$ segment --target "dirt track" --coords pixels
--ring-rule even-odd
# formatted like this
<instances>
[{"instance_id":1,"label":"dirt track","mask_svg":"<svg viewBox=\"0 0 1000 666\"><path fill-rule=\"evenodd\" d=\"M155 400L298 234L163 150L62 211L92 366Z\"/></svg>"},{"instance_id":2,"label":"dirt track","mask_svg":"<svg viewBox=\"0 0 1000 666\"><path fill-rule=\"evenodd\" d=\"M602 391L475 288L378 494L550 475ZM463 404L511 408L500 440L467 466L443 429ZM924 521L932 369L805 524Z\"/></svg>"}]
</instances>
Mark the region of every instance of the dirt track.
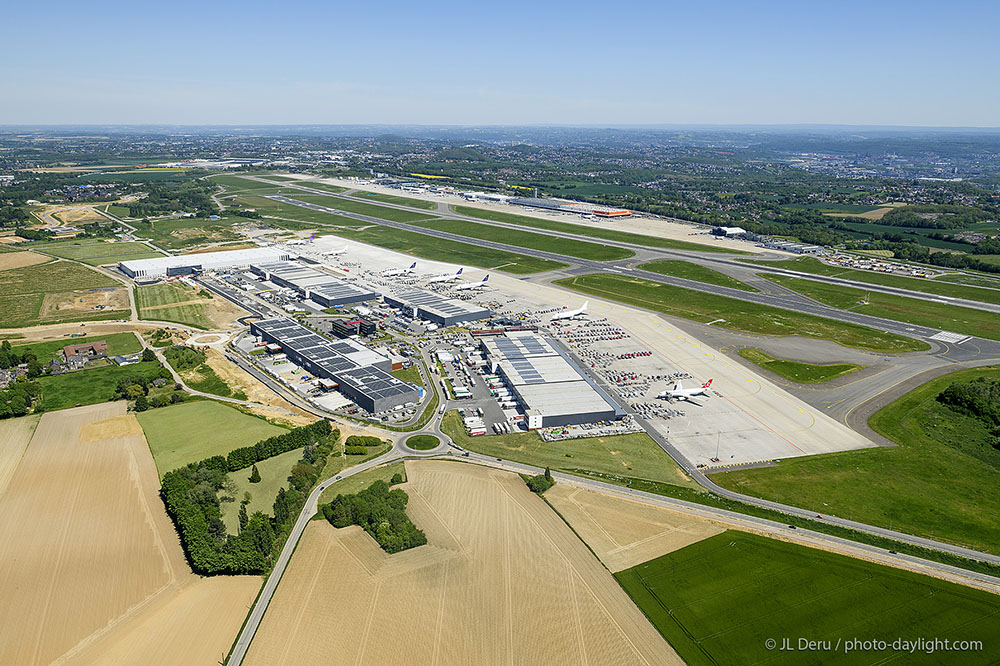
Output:
<instances>
[{"instance_id":1,"label":"dirt track","mask_svg":"<svg viewBox=\"0 0 1000 666\"><path fill-rule=\"evenodd\" d=\"M4 640L0 642L0 664L83 663L127 663L111 656L160 645L157 651L145 653L132 663L212 663L228 648L261 581L254 577L234 578L231 585L210 587L189 572L174 530L158 497L158 478L144 438L133 416L125 414L125 403L120 401L44 414L0 499L0 530L5 538L0 544L0 596L8 601L0 607ZM175 596L174 611L151 623L156 611L170 605ZM171 640L156 642L162 627L172 627Z\"/></svg>"},{"instance_id":2,"label":"dirt track","mask_svg":"<svg viewBox=\"0 0 1000 666\"><path fill-rule=\"evenodd\" d=\"M249 650L246 664L563 664L682 664L680 660L600 564L554 512L529 492L518 476L455 462L407 462L408 483L403 486L410 496L409 515L428 535L429 545L388 556L358 527L336 530L325 522L311 522Z\"/></svg>"}]
</instances>

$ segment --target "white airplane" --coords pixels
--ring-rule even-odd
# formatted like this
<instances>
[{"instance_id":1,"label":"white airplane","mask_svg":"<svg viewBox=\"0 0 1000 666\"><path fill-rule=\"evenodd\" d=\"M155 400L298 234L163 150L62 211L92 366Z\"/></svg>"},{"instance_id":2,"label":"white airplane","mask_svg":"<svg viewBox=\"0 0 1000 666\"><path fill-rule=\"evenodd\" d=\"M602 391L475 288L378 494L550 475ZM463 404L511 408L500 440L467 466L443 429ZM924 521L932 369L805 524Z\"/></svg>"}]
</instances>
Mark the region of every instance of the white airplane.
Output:
<instances>
[{"instance_id":1,"label":"white airplane","mask_svg":"<svg viewBox=\"0 0 1000 666\"><path fill-rule=\"evenodd\" d=\"M322 253L324 257L325 256L338 256L344 254L349 250L349 246L344 246L344 248L337 250L326 251Z\"/></svg>"},{"instance_id":2,"label":"white airplane","mask_svg":"<svg viewBox=\"0 0 1000 666\"><path fill-rule=\"evenodd\" d=\"M668 390L661 393L656 396L656 398L689 400L697 396L708 396L710 388L714 379L710 379L699 388L695 388L683 389L681 382L676 382L673 389Z\"/></svg>"},{"instance_id":3,"label":"white airplane","mask_svg":"<svg viewBox=\"0 0 1000 666\"><path fill-rule=\"evenodd\" d=\"M589 301L585 301L583 305L579 308L574 310L568 310L556 313L550 319L550 321L555 321L567 319L573 319L584 316L589 305Z\"/></svg>"},{"instance_id":4,"label":"white airplane","mask_svg":"<svg viewBox=\"0 0 1000 666\"><path fill-rule=\"evenodd\" d=\"M302 239L294 240L287 243L290 245L304 245L312 242L315 238L316 234L312 234L308 239Z\"/></svg>"},{"instance_id":5,"label":"white airplane","mask_svg":"<svg viewBox=\"0 0 1000 666\"><path fill-rule=\"evenodd\" d=\"M489 275L487 275L479 282L470 282L455 286L454 291L476 290L486 288Z\"/></svg>"},{"instance_id":6,"label":"white airplane","mask_svg":"<svg viewBox=\"0 0 1000 666\"><path fill-rule=\"evenodd\" d=\"M460 268L455 274L444 274L433 277L429 279L428 284L443 283L461 280L461 275L464 269Z\"/></svg>"},{"instance_id":7,"label":"white airplane","mask_svg":"<svg viewBox=\"0 0 1000 666\"><path fill-rule=\"evenodd\" d=\"M406 268L391 269L386 271L382 273L383 276L388 277L407 275L413 273L417 265L417 262L415 262Z\"/></svg>"}]
</instances>

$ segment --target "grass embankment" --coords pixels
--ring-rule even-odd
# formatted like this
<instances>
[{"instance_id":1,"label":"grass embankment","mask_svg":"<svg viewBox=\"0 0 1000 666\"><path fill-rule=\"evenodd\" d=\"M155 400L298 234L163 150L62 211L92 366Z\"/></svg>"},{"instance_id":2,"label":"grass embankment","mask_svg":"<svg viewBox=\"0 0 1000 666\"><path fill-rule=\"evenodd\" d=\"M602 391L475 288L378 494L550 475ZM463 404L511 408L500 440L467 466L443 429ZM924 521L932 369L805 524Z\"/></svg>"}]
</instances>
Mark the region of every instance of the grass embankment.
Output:
<instances>
[{"instance_id":1,"label":"grass embankment","mask_svg":"<svg viewBox=\"0 0 1000 666\"><path fill-rule=\"evenodd\" d=\"M897 443L897 447L859 450L784 460L773 467L713 474L713 481L732 490L874 525L989 552L1000 555L1000 452L992 447L996 439L978 419L957 413L935 399L951 382L998 376L1000 366L960 371L932 380L875 413L868 422L872 429Z\"/></svg>"},{"instance_id":2,"label":"grass embankment","mask_svg":"<svg viewBox=\"0 0 1000 666\"><path fill-rule=\"evenodd\" d=\"M469 437L457 411L448 411L442 421L441 430L457 444L477 453L568 473L586 471L646 479L663 483L692 488L697 487L670 457L644 432L606 437L595 437L545 443L536 431L489 436Z\"/></svg>"},{"instance_id":3,"label":"grass embankment","mask_svg":"<svg viewBox=\"0 0 1000 666\"><path fill-rule=\"evenodd\" d=\"M980 301L987 303L1000 304L1000 291L944 282L937 280L909 277L830 265L812 257L802 257L788 261L759 261L743 260L754 265L764 265L818 275L836 277L949 297Z\"/></svg>"},{"instance_id":4,"label":"grass embankment","mask_svg":"<svg viewBox=\"0 0 1000 666\"><path fill-rule=\"evenodd\" d=\"M766 278L820 302L838 308L901 322L996 340L1000 340L1000 317L997 313L930 301L822 283L811 280L777 275L765 275Z\"/></svg>"},{"instance_id":5,"label":"grass embankment","mask_svg":"<svg viewBox=\"0 0 1000 666\"><path fill-rule=\"evenodd\" d=\"M142 347L136 335L130 332L95 335L75 338L67 337L56 340L32 343L13 342L13 351L20 355L29 351L33 352L40 363L44 365L55 358L63 359L62 349L67 346L102 341L106 342L108 356L127 355L140 351Z\"/></svg>"},{"instance_id":6,"label":"grass embankment","mask_svg":"<svg viewBox=\"0 0 1000 666\"><path fill-rule=\"evenodd\" d=\"M633 251L623 248L538 233L458 220L433 220L424 222L420 222L417 226L485 241L496 242L530 249L546 251L588 260L601 261L609 261L623 259L635 256Z\"/></svg>"},{"instance_id":7,"label":"grass embankment","mask_svg":"<svg viewBox=\"0 0 1000 666\"><path fill-rule=\"evenodd\" d=\"M686 663L693 666L723 664L806 664L797 638L831 641L831 650L823 651L822 663L870 663L871 652L846 653L832 647L860 637L857 632L863 627L864 640L912 639L921 636L983 641L995 636L1000 603L994 595L930 577L811 548L745 533L727 531L614 575L617 580ZM988 664L993 660L989 649L962 653L962 664ZM782 639L787 637L797 649L780 651ZM769 649L766 640L777 640L777 649ZM925 663L939 663L938 654Z\"/></svg>"},{"instance_id":8,"label":"grass embankment","mask_svg":"<svg viewBox=\"0 0 1000 666\"><path fill-rule=\"evenodd\" d=\"M343 470L384 454L392 448L391 443L386 443L376 446L369 446L366 455L352 455L348 456L343 454L344 448L344 442L340 441L334 451L340 451L341 455L332 455L328 458L327 463L320 477L320 481L336 476Z\"/></svg>"},{"instance_id":9,"label":"grass embankment","mask_svg":"<svg viewBox=\"0 0 1000 666\"><path fill-rule=\"evenodd\" d=\"M726 328L749 333L778 336L794 335L834 341L845 346L874 351L894 353L925 350L929 346L924 342L861 326L785 309L756 304L714 294L662 284L647 280L615 275L590 274L555 280L556 284L581 292L608 299L703 323L715 323Z\"/></svg>"},{"instance_id":10,"label":"grass embankment","mask_svg":"<svg viewBox=\"0 0 1000 666\"><path fill-rule=\"evenodd\" d=\"M735 289L751 292L757 292L758 290L738 280L718 271L685 260L661 260L640 265L639 268L645 270L662 274Z\"/></svg>"},{"instance_id":11,"label":"grass embankment","mask_svg":"<svg viewBox=\"0 0 1000 666\"><path fill-rule=\"evenodd\" d=\"M160 475L189 463L199 461L214 455L226 455L231 450L252 444L272 436L283 434L287 429L273 425L262 419L210 400L204 400L153 409L136 415L142 427Z\"/></svg>"},{"instance_id":12,"label":"grass embankment","mask_svg":"<svg viewBox=\"0 0 1000 666\"><path fill-rule=\"evenodd\" d=\"M409 367L391 371L391 374L403 381L408 382L422 388L423 384L418 365L414 364Z\"/></svg>"},{"instance_id":13,"label":"grass embankment","mask_svg":"<svg viewBox=\"0 0 1000 666\"><path fill-rule=\"evenodd\" d=\"M255 463L261 478L257 483L250 483L252 467L244 468L228 474L228 479L233 483L235 491L231 496L237 501L220 503L222 518L230 534L239 534L239 510L246 493L250 493L251 500L247 505L247 514L251 515L258 510L266 515L273 515L273 505L279 489L283 487L287 490L289 486L288 479L292 468L302 456L303 449L299 448ZM220 491L220 497L228 495L227 491Z\"/></svg>"},{"instance_id":14,"label":"grass embankment","mask_svg":"<svg viewBox=\"0 0 1000 666\"><path fill-rule=\"evenodd\" d=\"M415 256L432 260L499 270L515 274L527 274L553 270L566 267L566 264L516 253L482 247L473 244L437 238L416 232L377 226L373 226L362 230L337 230L332 232L339 236Z\"/></svg>"},{"instance_id":15,"label":"grass embankment","mask_svg":"<svg viewBox=\"0 0 1000 666\"><path fill-rule=\"evenodd\" d=\"M411 211L402 210L339 197L313 194L300 192L292 196L296 199L345 212L349 212L390 221L409 223L432 219L433 215Z\"/></svg>"},{"instance_id":16,"label":"grass embankment","mask_svg":"<svg viewBox=\"0 0 1000 666\"><path fill-rule=\"evenodd\" d=\"M236 197L234 201L244 207L256 210L260 215L281 218L285 218L285 222L268 219L264 220L265 224L295 229L317 228L317 226L341 227L352 228L365 226L369 223L325 212L312 210L304 207L277 201L262 196L248 195L241 195ZM285 195L292 196L302 192L285 188L279 192ZM269 193L280 193L277 191Z\"/></svg>"},{"instance_id":17,"label":"grass embankment","mask_svg":"<svg viewBox=\"0 0 1000 666\"><path fill-rule=\"evenodd\" d=\"M410 436L405 442L405 445L409 448L414 450L423 451L434 449L440 444L439 438L433 435L424 434Z\"/></svg>"},{"instance_id":18,"label":"grass embankment","mask_svg":"<svg viewBox=\"0 0 1000 666\"><path fill-rule=\"evenodd\" d=\"M399 474L405 482L406 478L405 464L400 461L391 464L371 468L345 478L336 482L323 491L320 497L319 503L323 504L331 501L338 495L342 494L346 495L356 493L368 487L376 481L380 480L389 483L395 474Z\"/></svg>"},{"instance_id":19,"label":"grass embankment","mask_svg":"<svg viewBox=\"0 0 1000 666\"><path fill-rule=\"evenodd\" d=\"M718 246L664 238L586 225L561 222L509 213L485 210L466 206L453 206L452 209L459 214L486 220L508 223L539 229L569 233L607 240L658 248L686 250L706 252L744 255L748 252Z\"/></svg>"},{"instance_id":20,"label":"grass embankment","mask_svg":"<svg viewBox=\"0 0 1000 666\"><path fill-rule=\"evenodd\" d=\"M152 258L166 256L161 252L154 250L145 244L138 242L110 242L94 239L81 239L43 243L33 243L30 249L63 258L79 261L94 266L113 264L124 261Z\"/></svg>"},{"instance_id":21,"label":"grass embankment","mask_svg":"<svg viewBox=\"0 0 1000 666\"><path fill-rule=\"evenodd\" d=\"M783 378L802 384L818 384L853 373L866 366L846 363L834 364L812 364L776 358L759 349L753 348L739 349L739 355L757 365Z\"/></svg>"},{"instance_id":22,"label":"grass embankment","mask_svg":"<svg viewBox=\"0 0 1000 666\"><path fill-rule=\"evenodd\" d=\"M175 322L206 330L214 329L215 325L206 312L205 306L212 301L206 292L190 288L180 283L170 282L135 288L135 296L140 318L146 320Z\"/></svg>"},{"instance_id":23,"label":"grass embankment","mask_svg":"<svg viewBox=\"0 0 1000 666\"><path fill-rule=\"evenodd\" d=\"M22 327L48 323L118 319L129 317L128 309L113 309L95 310L78 305L79 298L86 296L86 291L96 289L123 288L121 283L97 271L69 261L53 261L46 263L0 271L0 327Z\"/></svg>"},{"instance_id":24,"label":"grass embankment","mask_svg":"<svg viewBox=\"0 0 1000 666\"><path fill-rule=\"evenodd\" d=\"M962 274L949 274L934 278L938 281L978 287L983 287L995 289L1000 289L1000 277L989 277L984 275Z\"/></svg>"},{"instance_id":25,"label":"grass embankment","mask_svg":"<svg viewBox=\"0 0 1000 666\"><path fill-rule=\"evenodd\" d=\"M348 188L324 183L297 180L295 184L332 193L342 193L348 191Z\"/></svg>"}]
</instances>

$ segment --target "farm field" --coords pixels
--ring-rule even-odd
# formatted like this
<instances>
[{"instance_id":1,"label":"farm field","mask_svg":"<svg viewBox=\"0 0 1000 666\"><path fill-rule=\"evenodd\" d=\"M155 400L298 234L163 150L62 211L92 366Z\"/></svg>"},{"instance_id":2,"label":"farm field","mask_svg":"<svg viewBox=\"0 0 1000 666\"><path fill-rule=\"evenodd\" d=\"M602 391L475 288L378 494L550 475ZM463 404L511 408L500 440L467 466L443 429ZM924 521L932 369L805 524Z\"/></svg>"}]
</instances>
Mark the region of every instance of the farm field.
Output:
<instances>
[{"instance_id":1,"label":"farm field","mask_svg":"<svg viewBox=\"0 0 1000 666\"><path fill-rule=\"evenodd\" d=\"M129 314L128 293L121 283L99 272L69 261L54 261L7 270L0 271L0 327L20 327L59 322L85 321L128 318ZM94 310L98 306L104 306L103 310Z\"/></svg>"},{"instance_id":2,"label":"farm field","mask_svg":"<svg viewBox=\"0 0 1000 666\"><path fill-rule=\"evenodd\" d=\"M590 236L595 238L652 247L738 255L748 254L747 252L704 244L646 235L578 224L568 223L502 212L463 206L451 206L455 213L486 220L502 222L546 230Z\"/></svg>"},{"instance_id":3,"label":"farm field","mask_svg":"<svg viewBox=\"0 0 1000 666\"><path fill-rule=\"evenodd\" d=\"M236 319L248 313L222 297L204 296L209 292L193 289L179 282L169 282L135 288L136 302L140 318L146 320L175 322L206 330L221 328L231 325Z\"/></svg>"},{"instance_id":4,"label":"farm field","mask_svg":"<svg viewBox=\"0 0 1000 666\"><path fill-rule=\"evenodd\" d=\"M261 477L261 482L250 484L249 479L252 467L228 473L228 478L234 482L236 491L233 495L236 501L221 503L222 519L230 534L239 534L239 509L245 493L250 492L251 500L247 505L247 514L251 515L258 510L266 515L273 515L273 504L280 487L288 488L287 478L292 468L302 456L303 449L299 448L258 462L256 466Z\"/></svg>"},{"instance_id":5,"label":"farm field","mask_svg":"<svg viewBox=\"0 0 1000 666\"><path fill-rule=\"evenodd\" d=\"M16 269L43 263L50 261L48 257L29 251L21 251L12 249L0 255L0 271Z\"/></svg>"},{"instance_id":6,"label":"farm field","mask_svg":"<svg viewBox=\"0 0 1000 666\"><path fill-rule=\"evenodd\" d=\"M857 638L892 641L900 637L911 640L921 636L987 642L995 636L1000 603L995 595L909 572L751 534L727 531L615 575L625 590L689 665L821 663L807 659L802 652L767 649L765 640L787 637L796 645L799 637L815 640L846 641ZM826 664L868 664L893 654L905 655L905 664L949 664L946 653L854 652L832 649L808 653ZM961 652L961 664L987 664L993 662L995 648Z\"/></svg>"},{"instance_id":7,"label":"farm field","mask_svg":"<svg viewBox=\"0 0 1000 666\"><path fill-rule=\"evenodd\" d=\"M80 261L89 265L96 266L112 264L122 261L143 259L166 256L161 252L154 250L142 242L108 242L100 240L84 239L31 244L32 249L63 258Z\"/></svg>"},{"instance_id":8,"label":"farm field","mask_svg":"<svg viewBox=\"0 0 1000 666\"><path fill-rule=\"evenodd\" d=\"M758 290L738 280L718 271L691 262L680 260L660 260L639 265L640 269L715 285L754 292Z\"/></svg>"},{"instance_id":9,"label":"farm field","mask_svg":"<svg viewBox=\"0 0 1000 666\"><path fill-rule=\"evenodd\" d=\"M0 499L0 528L7 537L0 544L0 595L18 602L0 605L5 640L0 642L0 664L89 663L210 663L229 647L260 584L258 577L234 577L222 584L192 576L158 495L158 479L139 425L119 401L43 415ZM159 647L153 655L143 653L151 646ZM143 658L122 661L124 654Z\"/></svg>"},{"instance_id":10,"label":"farm field","mask_svg":"<svg viewBox=\"0 0 1000 666\"><path fill-rule=\"evenodd\" d=\"M345 664L478 664L563 662L605 664L639 663L665 665L682 663L591 553L542 500L532 494L517 475L449 462L421 461L406 463L409 481L401 487L410 496L406 514L427 534L429 544L389 556L359 527L336 529L325 521L310 522L247 653L247 666L312 663ZM352 631L327 631L330 626L353 626Z\"/></svg>"},{"instance_id":11,"label":"farm field","mask_svg":"<svg viewBox=\"0 0 1000 666\"><path fill-rule=\"evenodd\" d=\"M845 363L819 364L812 364L777 358L768 354L762 350L754 348L743 348L738 351L740 356L765 369L783 378L802 384L816 384L821 383L856 372L864 367L856 364Z\"/></svg>"},{"instance_id":12,"label":"farm field","mask_svg":"<svg viewBox=\"0 0 1000 666\"><path fill-rule=\"evenodd\" d=\"M613 275L591 274L556 280L556 284L584 293L703 323L724 319L720 324L727 328L750 333L777 336L795 335L830 340L848 347L893 353L923 350L929 348L926 343L869 328L784 309L750 303L727 297L683 288L664 285L647 280Z\"/></svg>"},{"instance_id":13,"label":"farm field","mask_svg":"<svg viewBox=\"0 0 1000 666\"><path fill-rule=\"evenodd\" d=\"M520 247L548 251L574 257L599 261L606 261L622 259L634 256L634 252L623 248L584 241L546 235L538 233L457 220L432 220L418 223L418 226L481 240L504 243Z\"/></svg>"},{"instance_id":14,"label":"farm field","mask_svg":"<svg viewBox=\"0 0 1000 666\"><path fill-rule=\"evenodd\" d=\"M763 275L768 279L827 305L883 318L1000 341L1000 318L994 312L876 292L867 292L861 289L826 284L806 279L774 275ZM862 299L868 303L861 304Z\"/></svg>"},{"instance_id":15,"label":"farm field","mask_svg":"<svg viewBox=\"0 0 1000 666\"><path fill-rule=\"evenodd\" d=\"M110 400L113 396L118 380L123 377L139 374L148 374L160 367L157 362L142 362L125 366L112 365L87 369L58 375L42 376L38 378L42 391L42 407L46 412L65 409L81 405L89 405Z\"/></svg>"},{"instance_id":16,"label":"farm field","mask_svg":"<svg viewBox=\"0 0 1000 666\"><path fill-rule=\"evenodd\" d=\"M136 221L132 223L136 228L138 236L152 240L158 247L178 251L205 244L240 240L240 236L231 229L235 223L246 221L239 217L214 220L191 218L171 218L152 220L148 222Z\"/></svg>"},{"instance_id":17,"label":"farm field","mask_svg":"<svg viewBox=\"0 0 1000 666\"><path fill-rule=\"evenodd\" d=\"M456 444L482 454L569 473L588 471L639 478L692 488L697 487L670 457L645 432L607 437L583 438L557 442L544 442L536 432L530 432L469 437L456 411L449 411L444 416L441 428Z\"/></svg>"},{"instance_id":18,"label":"farm field","mask_svg":"<svg viewBox=\"0 0 1000 666\"><path fill-rule=\"evenodd\" d=\"M712 479L725 488L806 508L823 507L823 514L835 515L1000 555L1000 506L995 490L1000 484L1000 454L991 446L995 438L977 419L957 413L936 401L936 396L952 382L999 376L1000 368L994 367L960 371L932 380L875 413L868 422L872 429L900 445L784 460L774 467L712 474Z\"/></svg>"},{"instance_id":19,"label":"farm field","mask_svg":"<svg viewBox=\"0 0 1000 666\"><path fill-rule=\"evenodd\" d=\"M528 274L564 268L566 264L501 250L495 250L478 246L474 244L435 238L421 233L372 225L362 230L337 230L332 233L342 237L427 259L500 270L514 274Z\"/></svg>"},{"instance_id":20,"label":"farm field","mask_svg":"<svg viewBox=\"0 0 1000 666\"><path fill-rule=\"evenodd\" d=\"M272 425L261 418L247 415L233 408L211 400L203 400L154 409L138 414L138 420L144 432L160 475L187 464L215 455L225 455L233 449L254 444L263 439L286 432L284 428Z\"/></svg>"},{"instance_id":21,"label":"farm field","mask_svg":"<svg viewBox=\"0 0 1000 666\"><path fill-rule=\"evenodd\" d=\"M725 528L713 522L611 495L558 483L545 493L546 499L606 566L613 573L632 567L723 532Z\"/></svg>"},{"instance_id":22,"label":"farm field","mask_svg":"<svg viewBox=\"0 0 1000 666\"><path fill-rule=\"evenodd\" d=\"M65 346L99 341L106 341L108 356L125 355L141 351L141 346L136 335L130 332L104 334L77 338L67 337L52 341L24 343L16 341L12 343L15 352L21 354L30 350L35 354L40 363L44 364L53 359L62 356L62 351Z\"/></svg>"},{"instance_id":23,"label":"farm field","mask_svg":"<svg viewBox=\"0 0 1000 666\"><path fill-rule=\"evenodd\" d=\"M936 280L901 276L829 265L809 256L786 261L747 261L747 263L758 264L819 275L836 277L949 297L979 301L987 303L1000 304L1000 290L985 289L942 282L943 278Z\"/></svg>"},{"instance_id":24,"label":"farm field","mask_svg":"<svg viewBox=\"0 0 1000 666\"><path fill-rule=\"evenodd\" d=\"M294 195L296 199L342 211L349 212L392 221L408 223L431 219L435 216L413 211L407 211L339 197L311 194L299 191Z\"/></svg>"},{"instance_id":25,"label":"farm field","mask_svg":"<svg viewBox=\"0 0 1000 666\"><path fill-rule=\"evenodd\" d=\"M6 487L14 473L38 423L40 415L32 415L23 417L0 420L0 499L2 499Z\"/></svg>"}]
</instances>

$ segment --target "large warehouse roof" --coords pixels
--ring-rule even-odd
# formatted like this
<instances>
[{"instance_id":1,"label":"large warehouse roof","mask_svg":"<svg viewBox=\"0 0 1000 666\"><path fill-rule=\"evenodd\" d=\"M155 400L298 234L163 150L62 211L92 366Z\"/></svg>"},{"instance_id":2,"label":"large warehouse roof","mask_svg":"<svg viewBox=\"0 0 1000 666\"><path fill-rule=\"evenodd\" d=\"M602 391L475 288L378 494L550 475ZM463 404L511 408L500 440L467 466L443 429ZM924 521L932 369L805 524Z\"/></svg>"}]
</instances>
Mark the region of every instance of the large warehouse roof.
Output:
<instances>
[{"instance_id":1,"label":"large warehouse roof","mask_svg":"<svg viewBox=\"0 0 1000 666\"><path fill-rule=\"evenodd\" d=\"M392 299L406 306L415 307L422 312L422 316L438 317L448 323L476 320L490 317L493 313L488 310L467 302L443 296L431 291L418 289L414 289L393 295Z\"/></svg>"},{"instance_id":2,"label":"large warehouse roof","mask_svg":"<svg viewBox=\"0 0 1000 666\"><path fill-rule=\"evenodd\" d=\"M288 251L271 248L251 248L253 249L236 250L172 256L119 262L119 267L129 275L135 276L154 277L166 275L169 270L192 267L202 270L212 270L246 266L255 263L265 263L286 260L291 257Z\"/></svg>"},{"instance_id":3,"label":"large warehouse roof","mask_svg":"<svg viewBox=\"0 0 1000 666\"><path fill-rule=\"evenodd\" d=\"M254 322L255 327L270 334L284 347L291 349L333 372L339 372L356 367L385 365L391 368L391 362L386 357L351 339L331 340L316 333L289 318L275 318Z\"/></svg>"},{"instance_id":4,"label":"large warehouse roof","mask_svg":"<svg viewBox=\"0 0 1000 666\"><path fill-rule=\"evenodd\" d=\"M365 301L377 298L379 294L368 289L362 288L318 270L292 262L283 261L271 263L255 263L250 267L254 272L278 284L295 289L303 295L325 306L340 305Z\"/></svg>"}]
</instances>

